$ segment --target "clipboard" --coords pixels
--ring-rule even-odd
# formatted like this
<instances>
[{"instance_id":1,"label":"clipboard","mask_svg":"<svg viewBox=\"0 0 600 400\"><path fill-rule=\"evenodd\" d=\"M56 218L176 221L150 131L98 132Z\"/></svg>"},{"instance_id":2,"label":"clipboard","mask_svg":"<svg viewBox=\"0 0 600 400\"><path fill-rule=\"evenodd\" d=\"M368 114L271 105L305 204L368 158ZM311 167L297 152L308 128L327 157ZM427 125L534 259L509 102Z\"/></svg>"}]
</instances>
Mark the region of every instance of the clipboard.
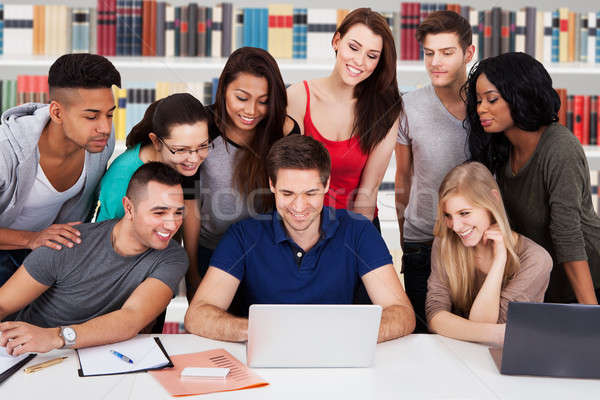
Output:
<instances>
[{"instance_id":1,"label":"clipboard","mask_svg":"<svg viewBox=\"0 0 600 400\"><path fill-rule=\"evenodd\" d=\"M164 348L163 344L158 337L153 337L154 341L168 362L155 367L133 369L125 371L112 372L108 371L106 372L89 374L85 374L81 365L81 358L80 351L84 351L87 349L77 349L76 351L79 359L80 367L78 370L79 377L103 376L110 375L114 375L134 373L143 372L154 370L160 370L166 368L173 368L174 365L170 357ZM111 345L97 346L95 347L100 348L105 348L108 353L109 349L119 345L119 342ZM126 342L132 341L137 338L133 338Z\"/></svg>"},{"instance_id":2,"label":"clipboard","mask_svg":"<svg viewBox=\"0 0 600 400\"><path fill-rule=\"evenodd\" d=\"M1 384L7 379L15 373L22 367L35 357L36 357L37 354L32 353L9 368L0 374L0 384Z\"/></svg>"}]
</instances>

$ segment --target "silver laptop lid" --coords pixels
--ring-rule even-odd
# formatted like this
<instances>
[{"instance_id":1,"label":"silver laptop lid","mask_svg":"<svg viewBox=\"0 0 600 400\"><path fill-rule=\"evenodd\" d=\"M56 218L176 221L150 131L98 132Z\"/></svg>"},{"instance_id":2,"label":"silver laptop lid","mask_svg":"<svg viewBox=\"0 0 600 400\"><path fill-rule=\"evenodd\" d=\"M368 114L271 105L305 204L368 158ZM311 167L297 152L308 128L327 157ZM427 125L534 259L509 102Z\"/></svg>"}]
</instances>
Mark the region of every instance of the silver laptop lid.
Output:
<instances>
[{"instance_id":1,"label":"silver laptop lid","mask_svg":"<svg viewBox=\"0 0 600 400\"><path fill-rule=\"evenodd\" d=\"M248 366L257 368L272 367L367 367L373 364L382 310L380 305L252 305L249 310L249 319L247 353Z\"/></svg>"}]
</instances>

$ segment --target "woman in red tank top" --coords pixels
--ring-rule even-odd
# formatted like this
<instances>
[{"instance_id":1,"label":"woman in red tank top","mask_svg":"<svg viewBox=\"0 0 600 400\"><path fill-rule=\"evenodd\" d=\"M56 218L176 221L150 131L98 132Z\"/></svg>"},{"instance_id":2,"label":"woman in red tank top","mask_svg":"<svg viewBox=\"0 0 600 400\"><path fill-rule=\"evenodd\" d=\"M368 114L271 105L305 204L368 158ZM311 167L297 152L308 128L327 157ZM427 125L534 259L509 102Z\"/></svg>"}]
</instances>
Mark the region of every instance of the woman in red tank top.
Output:
<instances>
[{"instance_id":1,"label":"woman in red tank top","mask_svg":"<svg viewBox=\"0 0 600 400\"><path fill-rule=\"evenodd\" d=\"M390 159L396 140L399 117L403 112L402 100L399 94L396 76L396 55L393 37L385 18L367 8L360 8L349 13L339 26L331 41L336 57L334 69L329 76L307 82L297 83L288 88L288 114L301 124L303 133L320 141L329 151L332 162L330 189L325 204L337 208L344 208L364 215L372 221L376 215L377 193Z\"/></svg>"}]
</instances>

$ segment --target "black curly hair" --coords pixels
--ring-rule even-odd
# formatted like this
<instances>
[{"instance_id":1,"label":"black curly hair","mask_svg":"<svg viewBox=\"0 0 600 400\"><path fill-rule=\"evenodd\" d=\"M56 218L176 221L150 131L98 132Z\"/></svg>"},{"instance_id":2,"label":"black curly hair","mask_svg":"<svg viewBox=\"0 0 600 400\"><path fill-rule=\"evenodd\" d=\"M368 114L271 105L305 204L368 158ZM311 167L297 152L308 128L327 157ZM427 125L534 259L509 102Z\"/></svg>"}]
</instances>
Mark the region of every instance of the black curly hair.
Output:
<instances>
[{"instance_id":1,"label":"black curly hair","mask_svg":"<svg viewBox=\"0 0 600 400\"><path fill-rule=\"evenodd\" d=\"M558 121L558 113L561 103L558 95L552 86L552 79L542 64L534 58L527 54L519 52L512 52L482 60L471 68L467 81L461 90L467 109L466 126L468 130L468 143L471 154L471 160L480 162L487 166L492 173L497 173L508 161L511 144L504 134L487 134L482 128L477 110L476 82L480 75L484 74L487 78L497 89L504 100L508 103L512 119L516 127L526 131L536 131L542 127Z\"/></svg>"}]
</instances>

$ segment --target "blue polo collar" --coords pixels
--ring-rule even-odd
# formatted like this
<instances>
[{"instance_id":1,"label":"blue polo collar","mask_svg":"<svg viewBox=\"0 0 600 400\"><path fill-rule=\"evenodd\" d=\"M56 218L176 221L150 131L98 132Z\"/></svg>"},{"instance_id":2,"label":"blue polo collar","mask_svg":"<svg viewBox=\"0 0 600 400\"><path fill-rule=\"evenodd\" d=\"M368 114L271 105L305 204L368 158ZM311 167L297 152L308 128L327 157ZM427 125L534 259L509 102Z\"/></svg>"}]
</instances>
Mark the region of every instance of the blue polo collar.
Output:
<instances>
[{"instance_id":1,"label":"blue polo collar","mask_svg":"<svg viewBox=\"0 0 600 400\"><path fill-rule=\"evenodd\" d=\"M326 240L333 237L339 225L339 221L336 217L336 210L333 208L324 206L321 213L321 224L320 226L321 238ZM273 213L272 223L273 227L274 241L279 244L285 241L290 241L292 240L287 234L283 225L282 219L276 209Z\"/></svg>"}]
</instances>

